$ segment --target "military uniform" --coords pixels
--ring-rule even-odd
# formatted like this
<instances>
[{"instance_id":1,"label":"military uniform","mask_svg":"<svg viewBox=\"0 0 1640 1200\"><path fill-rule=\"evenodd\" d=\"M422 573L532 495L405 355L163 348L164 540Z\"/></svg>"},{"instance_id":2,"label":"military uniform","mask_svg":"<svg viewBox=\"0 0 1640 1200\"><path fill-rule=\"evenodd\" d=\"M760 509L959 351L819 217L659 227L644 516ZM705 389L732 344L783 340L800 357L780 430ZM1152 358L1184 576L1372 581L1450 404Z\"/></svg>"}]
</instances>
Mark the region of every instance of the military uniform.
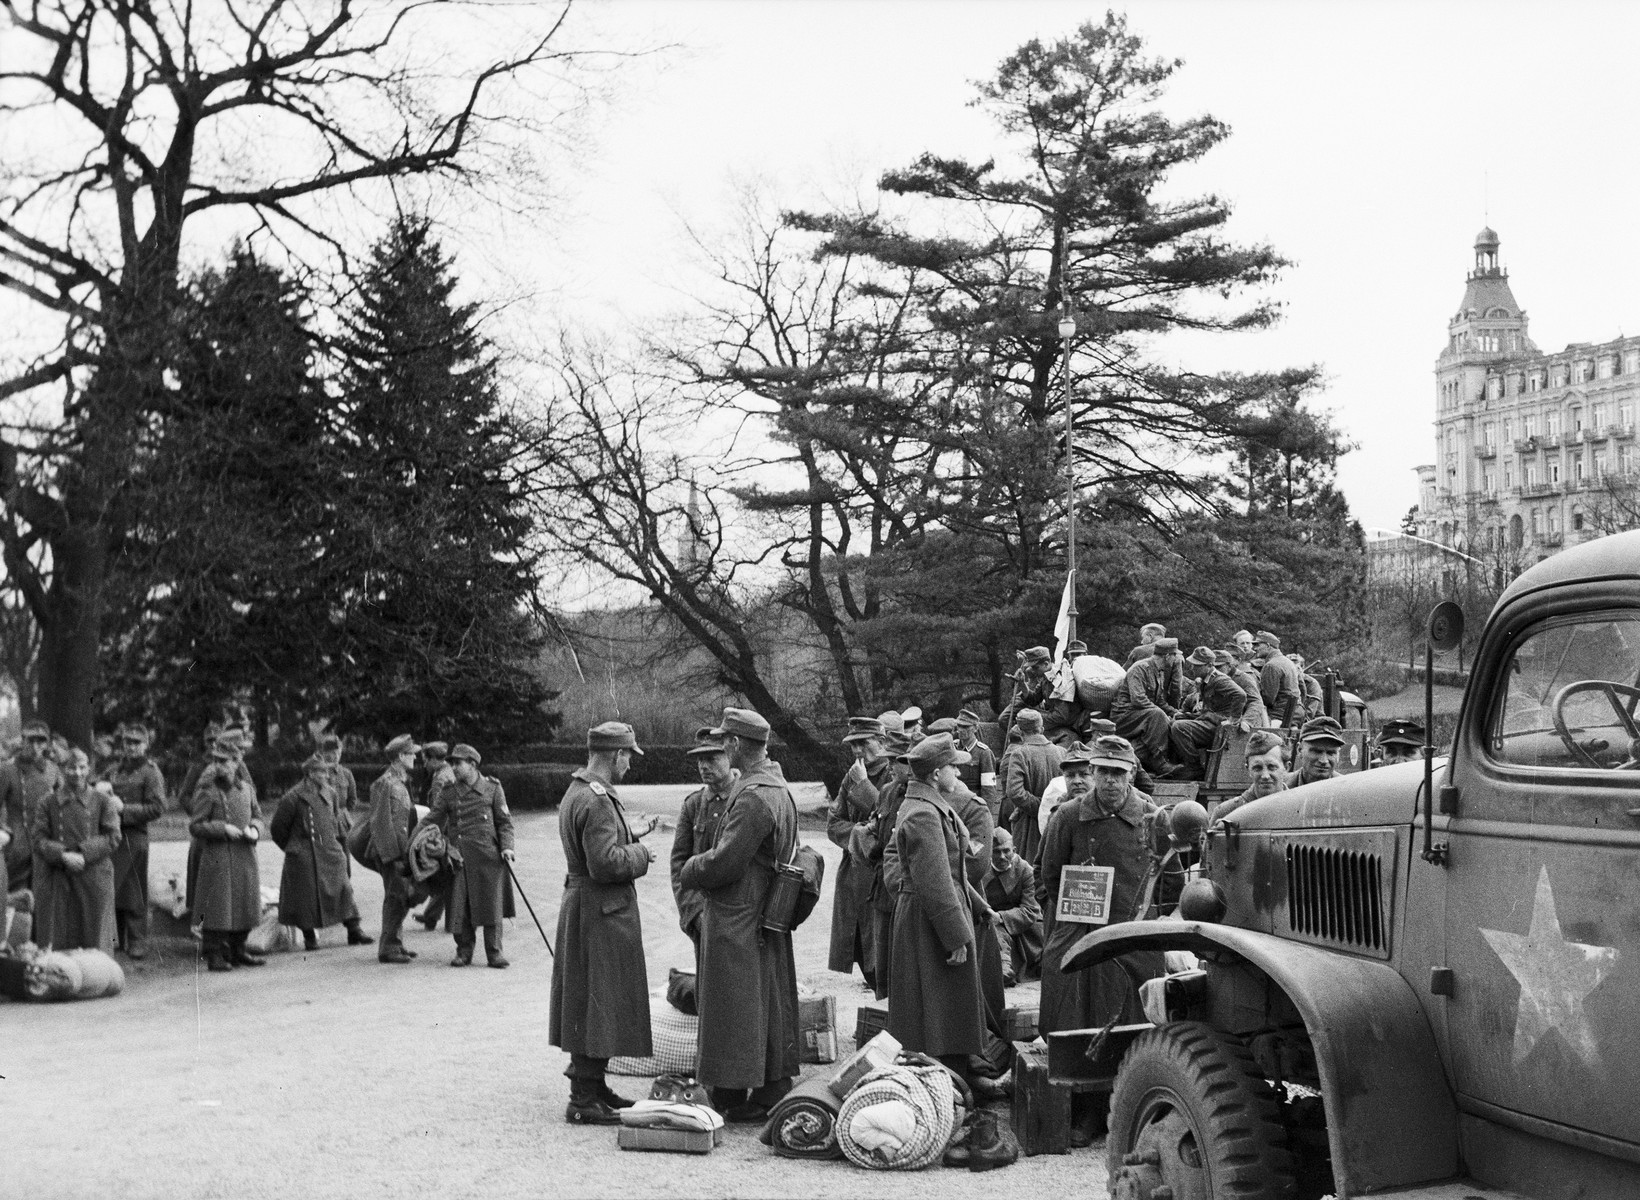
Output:
<instances>
[{"instance_id":1,"label":"military uniform","mask_svg":"<svg viewBox=\"0 0 1640 1200\"><path fill-rule=\"evenodd\" d=\"M234 775L226 789L218 784L230 776L209 770L201 776L189 801L190 831L198 848L195 888L188 896L194 918L204 927L203 951L214 970L230 962L249 965L263 961L245 952L244 939L260 920L261 902L256 841L231 838L227 829L260 829L255 788ZM222 762L224 772L234 772L234 763Z\"/></svg>"},{"instance_id":2,"label":"military uniform","mask_svg":"<svg viewBox=\"0 0 1640 1200\"><path fill-rule=\"evenodd\" d=\"M383 897L378 958L391 962L405 953L402 941L402 925L413 903L413 888L408 869L409 840L415 821L415 811L402 768L395 761L373 782L370 789L369 834L371 847L378 863L383 885Z\"/></svg>"},{"instance_id":3,"label":"military uniform","mask_svg":"<svg viewBox=\"0 0 1640 1200\"><path fill-rule=\"evenodd\" d=\"M443 917L448 932L451 923L448 917L448 909L450 885L450 871L444 868L424 883L430 895L426 905L417 918L424 927L431 932ZM437 769L430 774L423 802L430 811L435 805L441 790L455 780L454 770L448 761L441 761Z\"/></svg>"},{"instance_id":4,"label":"military uniform","mask_svg":"<svg viewBox=\"0 0 1640 1200\"><path fill-rule=\"evenodd\" d=\"M121 759L102 771L102 779L111 784L124 806L120 815L121 839L113 854L116 923L121 944L138 956L147 931L149 842L147 826L164 814L166 799L164 780L156 764L145 756L133 761Z\"/></svg>"},{"instance_id":5,"label":"military uniform","mask_svg":"<svg viewBox=\"0 0 1640 1200\"><path fill-rule=\"evenodd\" d=\"M993 824L999 819L1002 795L997 759L991 748L976 736L970 745L960 746L970 757L970 761L959 767L960 777L964 785L972 792L984 800L990 810Z\"/></svg>"},{"instance_id":6,"label":"military uniform","mask_svg":"<svg viewBox=\"0 0 1640 1200\"><path fill-rule=\"evenodd\" d=\"M681 807L670 857L670 877L681 928L690 938L694 946L698 970L702 918L706 905L705 895L697 889L685 886L682 881L682 869L690 858L715 847L728 801L728 792L718 792L704 785L684 799Z\"/></svg>"},{"instance_id":7,"label":"military uniform","mask_svg":"<svg viewBox=\"0 0 1640 1200\"><path fill-rule=\"evenodd\" d=\"M8 839L4 847L0 847L0 905L11 888L10 879L20 876L19 888L27 885L32 873L32 835L26 821L20 784L15 767L10 761L0 762L0 831L4 831Z\"/></svg>"},{"instance_id":8,"label":"military uniform","mask_svg":"<svg viewBox=\"0 0 1640 1200\"><path fill-rule=\"evenodd\" d=\"M791 934L761 929L765 901L779 864L790 860L798 841L797 809L778 763L765 759L743 768L730 793L725 815L713 848L692 857L681 870L681 883L704 893L707 903L703 914L697 994L700 1021L697 1077L709 1088L733 1091L752 1089L751 1104L768 1106L783 1093L800 1070L796 977ZM742 737L767 736L767 725L744 727L726 713L723 731Z\"/></svg>"},{"instance_id":9,"label":"military uniform","mask_svg":"<svg viewBox=\"0 0 1640 1200\"><path fill-rule=\"evenodd\" d=\"M893 931L893 985L889 1000L888 1030L908 1050L939 1056L973 1056L984 1050L985 1014L971 905L967 893L968 832L949 803L931 783L915 779L907 784L885 864L885 881L897 899ZM968 949L963 963L953 965L947 960L959 947Z\"/></svg>"},{"instance_id":10,"label":"military uniform","mask_svg":"<svg viewBox=\"0 0 1640 1200\"><path fill-rule=\"evenodd\" d=\"M270 835L285 855L281 873L279 921L311 934L314 930L342 922L355 929L360 921L350 878L350 865L340 799L331 782L334 776L312 772L281 797L272 820Z\"/></svg>"},{"instance_id":11,"label":"military uniform","mask_svg":"<svg viewBox=\"0 0 1640 1200\"><path fill-rule=\"evenodd\" d=\"M884 879L884 855L896 823L907 780L891 773L889 780L879 791L871 842L872 882L870 894L873 952L875 963L872 986L876 999L883 999L889 995L892 964L892 940L896 898Z\"/></svg>"},{"instance_id":12,"label":"military uniform","mask_svg":"<svg viewBox=\"0 0 1640 1200\"><path fill-rule=\"evenodd\" d=\"M450 887L450 925L458 950L457 961L470 960L475 945L477 927L483 926L486 954L493 965L502 955L503 919L514 915L511 882L502 853L514 850L514 826L500 781L492 777L481 776L471 785L456 779L440 789L429 819L443 828L456 865Z\"/></svg>"},{"instance_id":13,"label":"military uniform","mask_svg":"<svg viewBox=\"0 0 1640 1200\"><path fill-rule=\"evenodd\" d=\"M48 797L54 794L62 783L62 777L56 763L42 756L31 760L19 757L11 764L16 780L16 807L12 810L13 840L7 848L9 871L8 889L14 890L31 886L34 852L32 841L35 809Z\"/></svg>"},{"instance_id":14,"label":"military uniform","mask_svg":"<svg viewBox=\"0 0 1640 1200\"><path fill-rule=\"evenodd\" d=\"M1165 770L1169 764L1169 735L1173 719L1179 715L1184 699L1182 663L1170 654L1152 655L1131 665L1113 697L1111 716L1118 734L1132 743L1146 769L1153 772Z\"/></svg>"},{"instance_id":15,"label":"military uniform","mask_svg":"<svg viewBox=\"0 0 1640 1200\"><path fill-rule=\"evenodd\" d=\"M33 869L35 898L34 939L40 946L63 950L89 947L112 953L115 945L115 877L112 855L120 840L120 820L110 797L92 787L82 787L77 793L65 781L56 791L35 803L31 833L35 859ZM84 856L84 870L70 871L64 864L64 854L74 850Z\"/></svg>"},{"instance_id":16,"label":"military uniform","mask_svg":"<svg viewBox=\"0 0 1640 1200\"><path fill-rule=\"evenodd\" d=\"M604 1060L617 1056L645 1057L653 1054L642 931L634 880L648 873L649 853L633 836L614 786L580 769L575 772L559 808L559 831L568 870L557 925L557 949L553 964L548 1042L572 1055L570 1078L603 1079ZM576 1059L598 1060L592 1064L577 1063Z\"/></svg>"},{"instance_id":17,"label":"military uniform","mask_svg":"<svg viewBox=\"0 0 1640 1200\"><path fill-rule=\"evenodd\" d=\"M1058 968L1069 948L1094 927L1055 919L1062 872L1066 865L1095 865L1115 868L1110 910L1112 923L1130 919L1138 900L1138 890L1149 858L1143 827L1144 817L1157 809L1148 797L1130 787L1126 803L1114 814L1105 814L1090 791L1075 802L1062 805L1050 818L1043 844L1038 898L1046 915L1046 944L1043 959L1039 1030L1044 1037L1059 1030L1103 1027L1117 1017L1122 1024L1145 1021L1135 984L1122 963L1111 961L1067 975ZM1161 974L1164 966L1160 951L1130 954L1124 959L1143 979Z\"/></svg>"},{"instance_id":18,"label":"military uniform","mask_svg":"<svg viewBox=\"0 0 1640 1200\"><path fill-rule=\"evenodd\" d=\"M1272 720L1286 727L1302 721L1304 714L1304 702L1302 685L1296 668L1291 660L1277 650L1264 661L1260 670L1260 688L1265 707Z\"/></svg>"},{"instance_id":19,"label":"military uniform","mask_svg":"<svg viewBox=\"0 0 1640 1200\"><path fill-rule=\"evenodd\" d=\"M851 973L857 961L868 985L874 982L876 963L871 896L876 869L874 859L880 849L877 835L876 810L882 790L893 780L892 762L884 756L866 766L863 779L852 770L844 777L828 815L827 837L844 851L835 884L828 967L832 972Z\"/></svg>"},{"instance_id":20,"label":"military uniform","mask_svg":"<svg viewBox=\"0 0 1640 1200\"><path fill-rule=\"evenodd\" d=\"M1196 715L1176 718L1170 723L1168 738L1169 752L1172 759L1190 769L1194 778L1201 778L1206 756L1215 741L1220 725L1227 722L1235 724L1241 721L1248 705L1247 696L1240 686L1226 674L1213 668L1201 681L1199 690L1200 708Z\"/></svg>"},{"instance_id":21,"label":"military uniform","mask_svg":"<svg viewBox=\"0 0 1640 1200\"><path fill-rule=\"evenodd\" d=\"M1050 782L1058 776L1063 751L1039 732L1030 732L1023 736L1019 745L1012 747L1004 757L1002 768L1003 782L1002 821L1015 839L1017 851L1029 861L1035 860L1042 838L1038 818L1042 795Z\"/></svg>"},{"instance_id":22,"label":"military uniform","mask_svg":"<svg viewBox=\"0 0 1640 1200\"><path fill-rule=\"evenodd\" d=\"M982 881L982 893L996 916L1005 983L1021 980L1041 962L1045 941L1042 910L1037 894L1034 869L1016 853L1006 870L1000 874L989 868Z\"/></svg>"}]
</instances>

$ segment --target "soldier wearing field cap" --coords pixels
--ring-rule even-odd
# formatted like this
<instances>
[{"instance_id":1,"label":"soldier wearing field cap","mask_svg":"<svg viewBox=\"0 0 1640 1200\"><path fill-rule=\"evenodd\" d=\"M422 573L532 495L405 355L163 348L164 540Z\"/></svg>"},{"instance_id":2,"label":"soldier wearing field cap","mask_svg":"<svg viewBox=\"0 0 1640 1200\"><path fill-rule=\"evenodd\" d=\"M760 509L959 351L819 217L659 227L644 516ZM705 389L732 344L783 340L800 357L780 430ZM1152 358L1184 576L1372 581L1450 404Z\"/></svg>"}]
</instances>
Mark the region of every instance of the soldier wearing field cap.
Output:
<instances>
[{"instance_id":1,"label":"soldier wearing field cap","mask_svg":"<svg viewBox=\"0 0 1640 1200\"><path fill-rule=\"evenodd\" d=\"M120 840L112 855L118 944L136 962L146 957L145 943L149 903L148 886L149 839L147 827L164 813L166 801L165 783L157 765L147 756L149 732L139 723L122 723L116 731L118 757L99 772L98 781L108 783L122 802Z\"/></svg>"},{"instance_id":2,"label":"soldier wearing field cap","mask_svg":"<svg viewBox=\"0 0 1640 1200\"><path fill-rule=\"evenodd\" d=\"M1152 653L1129 667L1112 700L1111 716L1120 735L1130 741L1140 761L1153 774L1165 777L1174 771L1169 742L1170 723L1182 714L1185 680L1178 639L1158 636L1152 644Z\"/></svg>"},{"instance_id":3,"label":"soldier wearing field cap","mask_svg":"<svg viewBox=\"0 0 1640 1200\"><path fill-rule=\"evenodd\" d=\"M1254 638L1254 660L1260 664L1260 688L1265 707L1275 727L1287 728L1303 721L1304 710L1304 693L1298 671L1290 659L1281 653L1280 638L1268 631L1259 631Z\"/></svg>"},{"instance_id":4,"label":"soldier wearing field cap","mask_svg":"<svg viewBox=\"0 0 1640 1200\"><path fill-rule=\"evenodd\" d=\"M869 844L872 873L870 899L874 964L872 987L876 999L886 999L890 986L892 938L895 898L883 880L883 852L891 836L910 773L906 755L911 746L902 733L889 730L884 733L884 749L890 768L886 783L880 786Z\"/></svg>"},{"instance_id":5,"label":"soldier wearing field cap","mask_svg":"<svg viewBox=\"0 0 1640 1200\"><path fill-rule=\"evenodd\" d=\"M620 1123L619 1109L632 1103L611 1090L604 1079L609 1058L618 1056L647 1057L653 1053L642 930L634 880L645 875L657 855L637 839L654 829L653 820L638 834L629 825L615 786L627 774L633 756L642 754L631 725L611 720L587 730L588 764L575 772L559 808L559 829L568 871L559 912L549 1015L549 1043L568 1052L571 1093L565 1117L569 1123L611 1125Z\"/></svg>"},{"instance_id":6,"label":"soldier wearing field cap","mask_svg":"<svg viewBox=\"0 0 1640 1200\"><path fill-rule=\"evenodd\" d=\"M686 797L681 806L670 857L670 876L681 928L693 942L698 975L702 916L706 907L706 896L697 889L684 887L681 877L682 869L691 857L715 846L735 774L722 739L712 736L710 725L696 730L694 746L686 753L697 770L702 786Z\"/></svg>"},{"instance_id":7,"label":"soldier wearing field cap","mask_svg":"<svg viewBox=\"0 0 1640 1200\"><path fill-rule=\"evenodd\" d=\"M1022 733L1021 742L1005 756L1003 767L1001 821L1014 836L1017 851L1029 861L1034 861L1041 842L1041 828L1037 814L1050 781L1057 777L1063 751L1043 735L1041 715L1033 709L1023 709L1016 715L1016 725Z\"/></svg>"},{"instance_id":8,"label":"soldier wearing field cap","mask_svg":"<svg viewBox=\"0 0 1640 1200\"><path fill-rule=\"evenodd\" d=\"M830 970L850 974L857 962L867 985L875 987L876 971L872 910L870 900L878 850L876 813L880 794L893 778L892 762L885 745L886 732L880 720L870 717L851 717L843 742L855 760L843 776L828 814L827 837L844 852L836 877L828 966Z\"/></svg>"},{"instance_id":9,"label":"soldier wearing field cap","mask_svg":"<svg viewBox=\"0 0 1640 1200\"><path fill-rule=\"evenodd\" d=\"M259 868L255 848L260 838L259 810L254 786L240 777L239 741L224 733L212 749L212 766L202 773L189 800L190 832L198 849L196 876L187 898L194 917L203 928L201 951L211 971L230 971L236 966L260 967L266 960L246 949L246 939L261 917Z\"/></svg>"},{"instance_id":10,"label":"soldier wearing field cap","mask_svg":"<svg viewBox=\"0 0 1640 1200\"><path fill-rule=\"evenodd\" d=\"M371 784L369 817L370 839L384 888L378 962L400 965L408 963L416 954L402 946L402 925L414 900L409 860L410 837L416 821L414 804L407 785L419 748L410 735L404 734L392 739L385 748L389 761L386 770ZM332 774L333 782L339 783L339 776Z\"/></svg>"},{"instance_id":11,"label":"soldier wearing field cap","mask_svg":"<svg viewBox=\"0 0 1640 1200\"><path fill-rule=\"evenodd\" d=\"M712 1091L713 1104L731 1121L762 1122L799 1072L797 990L791 933L761 928L764 904L779 865L792 861L798 843L797 807L778 763L767 758L768 722L753 710L727 707L712 736L721 737L739 776L731 790L728 807L714 847L689 859L680 874L683 884L706 894L697 991L699 1038L697 1078Z\"/></svg>"},{"instance_id":12,"label":"soldier wearing field cap","mask_svg":"<svg viewBox=\"0 0 1640 1200\"><path fill-rule=\"evenodd\" d=\"M487 964L494 969L509 966L502 947L503 919L514 915L509 864L515 860L513 822L500 781L480 773L481 754L471 745L459 744L450 751L449 760L455 779L440 789L428 819L443 828L453 873L449 891L450 924L457 950L450 966L463 967L471 964L478 926L483 928Z\"/></svg>"},{"instance_id":13,"label":"soldier wearing field cap","mask_svg":"<svg viewBox=\"0 0 1640 1200\"><path fill-rule=\"evenodd\" d=\"M1040 715L1052 697L1055 683L1053 653L1045 646L1036 646L1017 653L1019 664L1014 673L1015 685L1013 696L997 719L1005 733L1010 730L1019 712L1028 708Z\"/></svg>"},{"instance_id":14,"label":"soldier wearing field cap","mask_svg":"<svg viewBox=\"0 0 1640 1200\"><path fill-rule=\"evenodd\" d=\"M36 808L62 785L62 774L50 755L52 735L49 725L39 720L31 720L23 724L22 740L12 765L15 776L15 785L8 805L11 838L5 849L9 878L8 887L13 890L31 886L34 853L32 839L33 818Z\"/></svg>"},{"instance_id":15,"label":"soldier wearing field cap","mask_svg":"<svg viewBox=\"0 0 1640 1200\"><path fill-rule=\"evenodd\" d=\"M1331 717L1321 716L1305 722L1300 732L1294 770L1289 774L1287 786L1291 788L1332 778L1336 767L1340 751L1345 741L1340 723Z\"/></svg>"},{"instance_id":16,"label":"soldier wearing field cap","mask_svg":"<svg viewBox=\"0 0 1640 1200\"><path fill-rule=\"evenodd\" d=\"M984 800L991 811L993 823L999 819L1002 793L996 756L989 746L979 738L980 717L972 710L964 708L955 719L953 731L954 744L969 756L970 762L960 765L959 770L965 786Z\"/></svg>"},{"instance_id":17,"label":"soldier wearing field cap","mask_svg":"<svg viewBox=\"0 0 1640 1200\"><path fill-rule=\"evenodd\" d=\"M1042 846L1038 893L1046 921L1039 1028L1044 1037L1056 1031L1144 1021L1135 980L1160 975L1164 966L1160 952L1145 952L1067 975L1059 966L1070 947L1095 926L1061 919L1057 913L1065 867L1092 865L1114 869L1107 911L1109 923L1132 919L1149 856L1144 820L1157 806L1131 786L1131 777L1137 758L1131 745L1118 735L1098 737L1090 751L1072 753L1061 764L1068 791L1066 802L1051 816ZM1073 1109L1075 1144L1088 1145L1097 1129L1098 1111Z\"/></svg>"},{"instance_id":18,"label":"soldier wearing field cap","mask_svg":"<svg viewBox=\"0 0 1640 1200\"><path fill-rule=\"evenodd\" d=\"M1199 707L1197 713L1173 717L1169 730L1169 754L1172 760L1182 766L1186 777L1196 779L1203 778L1206 757L1216 739L1220 726L1227 723L1246 731L1243 721L1248 698L1240 686L1218 667L1218 659L1210 647L1198 646L1184 660L1184 670L1198 685Z\"/></svg>"},{"instance_id":19,"label":"soldier wearing field cap","mask_svg":"<svg viewBox=\"0 0 1640 1200\"><path fill-rule=\"evenodd\" d=\"M1382 755L1381 766L1421 760L1421 751L1426 736L1422 723L1405 719L1394 719L1385 722L1381 729L1377 742Z\"/></svg>"}]
</instances>

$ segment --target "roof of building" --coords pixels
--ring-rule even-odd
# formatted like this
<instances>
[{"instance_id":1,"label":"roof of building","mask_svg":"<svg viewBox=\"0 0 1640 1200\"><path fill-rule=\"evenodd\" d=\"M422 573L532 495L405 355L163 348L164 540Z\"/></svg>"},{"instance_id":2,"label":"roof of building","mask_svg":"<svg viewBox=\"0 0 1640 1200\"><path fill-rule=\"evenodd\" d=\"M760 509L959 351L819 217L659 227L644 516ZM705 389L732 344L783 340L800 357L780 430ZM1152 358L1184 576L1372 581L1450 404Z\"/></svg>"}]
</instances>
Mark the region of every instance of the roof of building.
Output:
<instances>
[{"instance_id":1,"label":"roof of building","mask_svg":"<svg viewBox=\"0 0 1640 1200\"><path fill-rule=\"evenodd\" d=\"M1484 318L1492 309L1503 308L1511 319L1522 315L1521 310L1513 295L1506 274L1500 273L1473 273L1468 278L1464 295L1455 320L1463 320L1469 317Z\"/></svg>"},{"instance_id":2,"label":"roof of building","mask_svg":"<svg viewBox=\"0 0 1640 1200\"><path fill-rule=\"evenodd\" d=\"M1501 243L1498 234L1488 226L1483 228L1476 236L1475 249L1495 248Z\"/></svg>"}]
</instances>

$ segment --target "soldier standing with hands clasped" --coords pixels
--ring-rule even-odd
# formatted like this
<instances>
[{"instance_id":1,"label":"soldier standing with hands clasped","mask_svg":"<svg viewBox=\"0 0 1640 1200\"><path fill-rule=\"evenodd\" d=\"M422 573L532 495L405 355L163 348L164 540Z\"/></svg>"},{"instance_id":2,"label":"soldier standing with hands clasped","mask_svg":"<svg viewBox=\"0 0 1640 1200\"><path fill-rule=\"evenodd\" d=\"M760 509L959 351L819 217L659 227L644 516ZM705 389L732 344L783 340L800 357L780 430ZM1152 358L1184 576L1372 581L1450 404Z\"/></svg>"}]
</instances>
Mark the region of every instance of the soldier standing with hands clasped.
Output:
<instances>
[{"instance_id":1,"label":"soldier standing with hands clasped","mask_svg":"<svg viewBox=\"0 0 1640 1200\"><path fill-rule=\"evenodd\" d=\"M701 921L706 905L705 894L682 883L682 869L690 858L715 846L735 774L721 740L712 736L709 726L696 731L696 745L686 753L695 765L703 786L685 798L681 807L670 858L670 876L681 928L693 943L697 972L700 959Z\"/></svg>"},{"instance_id":2,"label":"soldier standing with hands clasped","mask_svg":"<svg viewBox=\"0 0 1640 1200\"><path fill-rule=\"evenodd\" d=\"M166 800L165 783L157 766L146 754L150 737L144 725L123 724L118 728L119 760L102 772L101 780L109 783L122 803L120 842L113 854L115 917L119 944L134 962L147 957L144 942L147 933L149 840L148 825L163 814Z\"/></svg>"},{"instance_id":3,"label":"soldier standing with hands clasped","mask_svg":"<svg viewBox=\"0 0 1640 1200\"><path fill-rule=\"evenodd\" d=\"M202 952L211 971L229 971L235 966L261 967L267 960L247 950L245 940L260 918L261 902L256 846L260 835L255 787L240 776L237 739L223 734L212 747L212 763L200 776L189 802L191 817L190 831L199 850L194 894L188 896L194 917L203 925Z\"/></svg>"},{"instance_id":4,"label":"soldier standing with hands clasped","mask_svg":"<svg viewBox=\"0 0 1640 1200\"><path fill-rule=\"evenodd\" d=\"M514 915L507 864L515 861L513 821L499 780L479 774L480 754L471 745L457 744L449 754L455 780L439 789L430 818L444 829L454 871L449 892L450 923L457 949L451 967L463 967L471 964L478 926L483 926L487 965L495 969L509 966L502 950L503 917Z\"/></svg>"},{"instance_id":5,"label":"soldier standing with hands clasped","mask_svg":"<svg viewBox=\"0 0 1640 1200\"><path fill-rule=\"evenodd\" d=\"M642 931L634 880L646 874L656 853L636 840L654 828L654 819L636 836L628 823L614 786L626 775L633 754L642 754L630 725L610 720L587 731L588 765L576 771L560 806L559 831L568 869L558 920L549 1017L549 1042L569 1053L570 1100L565 1113L568 1123L607 1125L620 1124L619 1110L632 1102L614 1093L604 1080L609 1058L617 1056L646 1057L653 1054Z\"/></svg>"}]
</instances>

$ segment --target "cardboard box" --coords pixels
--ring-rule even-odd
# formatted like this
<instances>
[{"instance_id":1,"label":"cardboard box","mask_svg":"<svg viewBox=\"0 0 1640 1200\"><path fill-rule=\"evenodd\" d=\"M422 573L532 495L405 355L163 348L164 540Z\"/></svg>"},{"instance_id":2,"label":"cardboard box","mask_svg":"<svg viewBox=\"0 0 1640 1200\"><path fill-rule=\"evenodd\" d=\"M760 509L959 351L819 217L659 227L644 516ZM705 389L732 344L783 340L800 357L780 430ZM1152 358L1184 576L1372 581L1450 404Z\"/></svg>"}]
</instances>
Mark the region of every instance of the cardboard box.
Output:
<instances>
[{"instance_id":1,"label":"cardboard box","mask_svg":"<svg viewBox=\"0 0 1640 1200\"><path fill-rule=\"evenodd\" d=\"M618 1147L623 1150L659 1151L704 1154L709 1153L721 1140L721 1130L708 1132L621 1126L618 1131Z\"/></svg>"},{"instance_id":2,"label":"cardboard box","mask_svg":"<svg viewBox=\"0 0 1640 1200\"><path fill-rule=\"evenodd\" d=\"M897 1040L885 1031L872 1038L845 1061L837 1072L828 1082L828 1087L839 1100L844 1099L859 1081L872 1071L893 1065L903 1048Z\"/></svg>"},{"instance_id":3,"label":"cardboard box","mask_svg":"<svg viewBox=\"0 0 1640 1200\"><path fill-rule=\"evenodd\" d=\"M807 1063L831 1063L836 1061L838 1053L836 1029L836 1000L834 996L808 995L800 994L798 1000L800 1061Z\"/></svg>"}]
</instances>

